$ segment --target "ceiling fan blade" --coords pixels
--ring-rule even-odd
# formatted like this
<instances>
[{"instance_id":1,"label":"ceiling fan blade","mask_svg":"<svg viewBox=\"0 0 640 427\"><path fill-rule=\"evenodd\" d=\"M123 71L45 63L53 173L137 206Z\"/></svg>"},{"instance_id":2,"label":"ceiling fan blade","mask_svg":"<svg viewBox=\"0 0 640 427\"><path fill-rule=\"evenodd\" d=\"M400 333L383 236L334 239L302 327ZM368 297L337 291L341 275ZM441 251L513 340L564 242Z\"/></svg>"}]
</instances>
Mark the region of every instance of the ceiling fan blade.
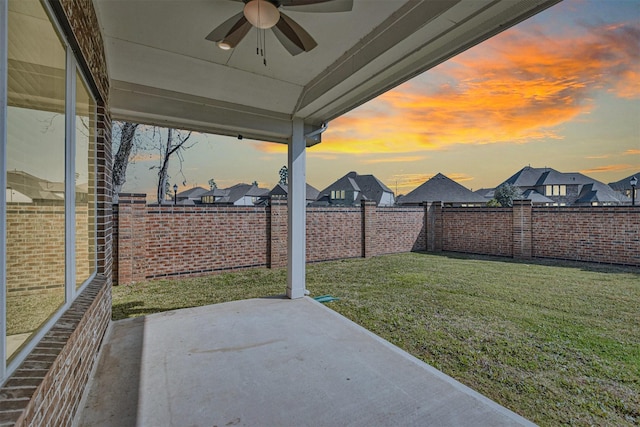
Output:
<instances>
[{"instance_id":1,"label":"ceiling fan blade","mask_svg":"<svg viewBox=\"0 0 640 427\"><path fill-rule=\"evenodd\" d=\"M303 28L292 19L283 13L280 13L280 18L277 24L272 29L277 38L289 53L294 56L300 53L309 51L316 47L317 43L310 34L306 32Z\"/></svg>"},{"instance_id":2,"label":"ceiling fan blade","mask_svg":"<svg viewBox=\"0 0 640 427\"><path fill-rule=\"evenodd\" d=\"M345 12L353 10L353 0L281 0L281 6L287 10L303 12L318 12L322 13Z\"/></svg>"},{"instance_id":3,"label":"ceiling fan blade","mask_svg":"<svg viewBox=\"0 0 640 427\"><path fill-rule=\"evenodd\" d=\"M243 12L240 12L227 20L217 27L206 36L205 39L215 42L221 42L223 41L233 48L242 40L252 27L252 26L244 16Z\"/></svg>"}]
</instances>

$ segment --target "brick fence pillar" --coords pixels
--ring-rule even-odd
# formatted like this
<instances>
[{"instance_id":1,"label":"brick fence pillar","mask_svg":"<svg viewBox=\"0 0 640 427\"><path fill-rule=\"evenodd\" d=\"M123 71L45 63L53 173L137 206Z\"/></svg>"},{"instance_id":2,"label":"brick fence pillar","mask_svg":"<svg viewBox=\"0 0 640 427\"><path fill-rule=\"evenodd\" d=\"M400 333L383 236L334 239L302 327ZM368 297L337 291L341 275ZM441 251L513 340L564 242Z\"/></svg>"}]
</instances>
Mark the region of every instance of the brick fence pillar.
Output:
<instances>
[{"instance_id":1,"label":"brick fence pillar","mask_svg":"<svg viewBox=\"0 0 640 427\"><path fill-rule=\"evenodd\" d=\"M288 216L287 199L272 197L270 203L270 241L268 263L270 268L286 267L287 263L287 226Z\"/></svg>"},{"instance_id":2,"label":"brick fence pillar","mask_svg":"<svg viewBox=\"0 0 640 427\"><path fill-rule=\"evenodd\" d=\"M377 224L377 209L375 201L367 200L361 200L362 212L362 257L367 258L380 254L376 244Z\"/></svg>"},{"instance_id":3,"label":"brick fence pillar","mask_svg":"<svg viewBox=\"0 0 640 427\"><path fill-rule=\"evenodd\" d=\"M438 201L430 202L425 204L426 240L426 250L430 252L441 252L443 249L443 207L442 202Z\"/></svg>"},{"instance_id":4,"label":"brick fence pillar","mask_svg":"<svg viewBox=\"0 0 640 427\"><path fill-rule=\"evenodd\" d=\"M113 241L117 248L118 261L113 266L117 265L117 269L114 273L114 284L127 284L145 280L146 274L146 259L147 253L146 240L146 194L134 194L124 193L119 195L118 210L118 230L117 241Z\"/></svg>"},{"instance_id":5,"label":"brick fence pillar","mask_svg":"<svg viewBox=\"0 0 640 427\"><path fill-rule=\"evenodd\" d=\"M514 200L512 209L513 215L513 258L518 259L528 259L532 258L532 202L529 200Z\"/></svg>"}]
</instances>

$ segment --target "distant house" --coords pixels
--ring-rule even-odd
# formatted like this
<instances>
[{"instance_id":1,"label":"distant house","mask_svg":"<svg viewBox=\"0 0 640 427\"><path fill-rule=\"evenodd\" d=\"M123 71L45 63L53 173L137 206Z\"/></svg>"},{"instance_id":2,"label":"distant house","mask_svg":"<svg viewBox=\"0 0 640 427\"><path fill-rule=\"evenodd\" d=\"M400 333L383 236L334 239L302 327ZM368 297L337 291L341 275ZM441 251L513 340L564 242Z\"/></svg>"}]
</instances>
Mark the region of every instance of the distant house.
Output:
<instances>
[{"instance_id":1,"label":"distant house","mask_svg":"<svg viewBox=\"0 0 640 427\"><path fill-rule=\"evenodd\" d=\"M228 195L228 193L226 190L215 188L215 189L208 191L200 195L200 200L202 204L212 204L219 200Z\"/></svg>"},{"instance_id":2,"label":"distant house","mask_svg":"<svg viewBox=\"0 0 640 427\"><path fill-rule=\"evenodd\" d=\"M522 169L501 184L509 183L520 188L523 193L524 198L532 200L536 204L552 206L609 205L619 205L628 203L628 198L616 192L609 186L601 182L580 173L563 173L551 168L535 168L528 166Z\"/></svg>"},{"instance_id":3,"label":"distant house","mask_svg":"<svg viewBox=\"0 0 640 427\"><path fill-rule=\"evenodd\" d=\"M398 198L397 204L402 205L417 205L429 202L439 201L449 206L483 206L487 204L487 199L480 195L473 192L442 174L439 173L434 176L406 195Z\"/></svg>"},{"instance_id":4,"label":"distant house","mask_svg":"<svg viewBox=\"0 0 640 427\"><path fill-rule=\"evenodd\" d=\"M629 176L618 181L614 182L608 184L613 190L622 195L630 199L632 195L631 193L632 189L630 182L633 177L640 181L640 171L636 173ZM636 192L635 197L636 203L638 203L640 191L638 190L638 186L636 186Z\"/></svg>"},{"instance_id":5,"label":"distant house","mask_svg":"<svg viewBox=\"0 0 640 427\"><path fill-rule=\"evenodd\" d=\"M269 190L260 188L255 185L241 183L225 189L216 189L208 191L200 195L200 201L204 204L221 204L239 206L253 206L257 203L269 193Z\"/></svg>"},{"instance_id":6,"label":"distant house","mask_svg":"<svg viewBox=\"0 0 640 427\"><path fill-rule=\"evenodd\" d=\"M287 198L288 194L288 185L279 183L268 193L268 197L274 197ZM315 201L319 197L320 193L317 189L307 183L306 186L306 199L307 203L311 203Z\"/></svg>"},{"instance_id":7,"label":"distant house","mask_svg":"<svg viewBox=\"0 0 640 427\"><path fill-rule=\"evenodd\" d=\"M395 202L394 193L384 184L373 175L360 175L355 172L350 172L320 192L318 199L312 204L317 206L328 205L355 205L360 204L362 200L370 200L375 201L378 206L392 206Z\"/></svg>"},{"instance_id":8,"label":"distant house","mask_svg":"<svg viewBox=\"0 0 640 427\"><path fill-rule=\"evenodd\" d=\"M189 204L199 204L201 201L201 195L207 192L207 190L201 187L195 187L176 194L177 203L182 205Z\"/></svg>"}]
</instances>

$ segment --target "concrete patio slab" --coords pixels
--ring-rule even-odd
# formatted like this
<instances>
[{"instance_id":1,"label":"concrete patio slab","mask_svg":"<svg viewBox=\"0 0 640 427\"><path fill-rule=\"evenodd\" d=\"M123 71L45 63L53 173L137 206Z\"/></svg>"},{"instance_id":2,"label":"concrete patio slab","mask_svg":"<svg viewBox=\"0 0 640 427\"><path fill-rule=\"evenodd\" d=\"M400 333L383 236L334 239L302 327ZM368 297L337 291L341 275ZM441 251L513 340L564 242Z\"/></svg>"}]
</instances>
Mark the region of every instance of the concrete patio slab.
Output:
<instances>
[{"instance_id":1,"label":"concrete patio slab","mask_svg":"<svg viewBox=\"0 0 640 427\"><path fill-rule=\"evenodd\" d=\"M240 301L169 312L112 323L96 369L75 424L79 426L368 426L496 426L533 424L431 367L310 298L296 299L267 298Z\"/></svg>"}]
</instances>

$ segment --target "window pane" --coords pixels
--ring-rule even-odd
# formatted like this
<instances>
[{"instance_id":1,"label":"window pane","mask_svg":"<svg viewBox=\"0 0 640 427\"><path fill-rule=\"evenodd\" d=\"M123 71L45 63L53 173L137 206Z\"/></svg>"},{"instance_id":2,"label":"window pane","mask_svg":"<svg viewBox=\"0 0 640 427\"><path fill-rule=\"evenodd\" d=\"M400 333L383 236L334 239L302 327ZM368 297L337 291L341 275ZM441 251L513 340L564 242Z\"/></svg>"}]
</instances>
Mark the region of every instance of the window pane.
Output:
<instances>
[{"instance_id":1,"label":"window pane","mask_svg":"<svg viewBox=\"0 0 640 427\"><path fill-rule=\"evenodd\" d=\"M7 296L7 357L11 358L24 342L64 303L65 263L65 191L65 49L40 2L36 0L10 0L8 20L8 100L7 123L7 243Z\"/></svg>"},{"instance_id":2,"label":"window pane","mask_svg":"<svg viewBox=\"0 0 640 427\"><path fill-rule=\"evenodd\" d=\"M76 72L76 115L75 120L76 132L75 141L76 151L75 170L76 206L75 210L76 240L76 287L81 286L95 270L95 164L94 160L95 152L95 130L96 126L95 113L95 102L86 87L80 74Z\"/></svg>"}]
</instances>

